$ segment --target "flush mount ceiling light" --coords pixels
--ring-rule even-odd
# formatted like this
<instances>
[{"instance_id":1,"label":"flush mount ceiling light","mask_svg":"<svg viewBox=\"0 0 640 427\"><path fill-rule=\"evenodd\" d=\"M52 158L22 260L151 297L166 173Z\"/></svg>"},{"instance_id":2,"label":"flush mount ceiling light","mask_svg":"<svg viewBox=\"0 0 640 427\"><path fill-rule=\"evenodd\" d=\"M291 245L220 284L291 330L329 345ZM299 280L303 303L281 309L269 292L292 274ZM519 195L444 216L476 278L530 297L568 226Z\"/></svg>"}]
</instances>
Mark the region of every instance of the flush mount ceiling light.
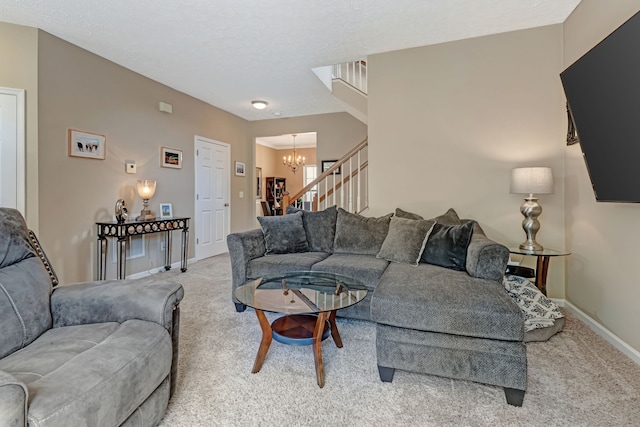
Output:
<instances>
[{"instance_id":1,"label":"flush mount ceiling light","mask_svg":"<svg viewBox=\"0 0 640 427\"><path fill-rule=\"evenodd\" d=\"M268 104L266 101L258 100L254 100L250 102L253 106L255 108L259 110L265 109L266 108Z\"/></svg>"}]
</instances>

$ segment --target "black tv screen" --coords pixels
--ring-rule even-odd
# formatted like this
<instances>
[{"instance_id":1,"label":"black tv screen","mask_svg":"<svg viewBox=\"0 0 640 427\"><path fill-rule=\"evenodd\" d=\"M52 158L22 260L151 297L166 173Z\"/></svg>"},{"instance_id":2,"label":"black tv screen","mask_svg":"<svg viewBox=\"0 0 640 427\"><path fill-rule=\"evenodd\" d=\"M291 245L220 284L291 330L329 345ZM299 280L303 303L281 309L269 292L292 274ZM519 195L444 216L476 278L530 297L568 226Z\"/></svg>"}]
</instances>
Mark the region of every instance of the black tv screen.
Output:
<instances>
[{"instance_id":1,"label":"black tv screen","mask_svg":"<svg viewBox=\"0 0 640 427\"><path fill-rule=\"evenodd\" d=\"M595 195L597 201L618 202L640 202L640 11L560 74L571 115L573 119Z\"/></svg>"}]
</instances>

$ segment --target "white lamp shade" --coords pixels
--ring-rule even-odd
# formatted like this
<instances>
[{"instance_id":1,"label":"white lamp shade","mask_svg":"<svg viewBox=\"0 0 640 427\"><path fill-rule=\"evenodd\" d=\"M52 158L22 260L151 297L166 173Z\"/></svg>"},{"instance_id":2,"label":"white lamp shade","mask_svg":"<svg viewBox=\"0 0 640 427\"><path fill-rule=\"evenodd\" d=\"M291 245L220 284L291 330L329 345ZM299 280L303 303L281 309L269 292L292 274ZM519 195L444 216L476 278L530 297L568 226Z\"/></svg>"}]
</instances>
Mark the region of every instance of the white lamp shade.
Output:
<instances>
[{"instance_id":1,"label":"white lamp shade","mask_svg":"<svg viewBox=\"0 0 640 427\"><path fill-rule=\"evenodd\" d=\"M516 168L512 170L510 192L514 194L551 194L554 192L553 185L553 180L552 169L548 167L528 167L526 168Z\"/></svg>"},{"instance_id":2,"label":"white lamp shade","mask_svg":"<svg viewBox=\"0 0 640 427\"><path fill-rule=\"evenodd\" d=\"M152 198L155 192L156 186L156 180L137 180L137 192L141 199L146 200Z\"/></svg>"}]
</instances>

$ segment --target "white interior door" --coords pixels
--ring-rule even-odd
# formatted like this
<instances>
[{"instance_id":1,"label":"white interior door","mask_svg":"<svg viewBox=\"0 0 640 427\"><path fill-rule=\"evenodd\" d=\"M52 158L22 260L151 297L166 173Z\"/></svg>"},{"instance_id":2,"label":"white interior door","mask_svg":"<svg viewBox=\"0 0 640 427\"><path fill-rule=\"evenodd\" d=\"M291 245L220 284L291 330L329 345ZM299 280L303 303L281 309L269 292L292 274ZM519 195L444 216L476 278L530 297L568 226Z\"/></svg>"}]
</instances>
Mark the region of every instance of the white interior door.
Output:
<instances>
[{"instance_id":1,"label":"white interior door","mask_svg":"<svg viewBox=\"0 0 640 427\"><path fill-rule=\"evenodd\" d=\"M25 90L5 88L0 87L0 206L16 208L25 216L25 194L26 188L25 165Z\"/></svg>"},{"instance_id":2,"label":"white interior door","mask_svg":"<svg viewBox=\"0 0 640 427\"><path fill-rule=\"evenodd\" d=\"M230 208L229 204L230 186L230 145L202 137L196 135L195 140L196 166L196 205L195 209L196 255L197 260L227 252L226 238L229 233L230 225Z\"/></svg>"}]
</instances>

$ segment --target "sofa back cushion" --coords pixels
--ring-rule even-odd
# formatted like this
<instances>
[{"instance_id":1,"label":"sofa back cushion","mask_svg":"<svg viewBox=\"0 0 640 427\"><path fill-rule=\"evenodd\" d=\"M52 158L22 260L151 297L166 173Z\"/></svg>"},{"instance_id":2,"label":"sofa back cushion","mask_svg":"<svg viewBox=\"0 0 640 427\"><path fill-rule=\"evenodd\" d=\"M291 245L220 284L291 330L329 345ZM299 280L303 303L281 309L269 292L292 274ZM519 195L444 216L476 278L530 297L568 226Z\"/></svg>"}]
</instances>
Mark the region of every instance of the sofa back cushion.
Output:
<instances>
[{"instance_id":1,"label":"sofa back cushion","mask_svg":"<svg viewBox=\"0 0 640 427\"><path fill-rule=\"evenodd\" d=\"M360 254L376 256L380 250L383 243L388 233L390 220L393 214L388 214L378 218L370 217L366 217L356 214L350 213L341 208L338 208L334 246L334 253Z\"/></svg>"},{"instance_id":2,"label":"sofa back cushion","mask_svg":"<svg viewBox=\"0 0 640 427\"><path fill-rule=\"evenodd\" d=\"M52 288L50 278L41 261L38 257L30 242L28 229L21 215L16 209L0 208L0 324L2 328L0 335L0 359L29 344L52 326L52 321L49 302Z\"/></svg>"},{"instance_id":3,"label":"sofa back cushion","mask_svg":"<svg viewBox=\"0 0 640 427\"><path fill-rule=\"evenodd\" d=\"M266 250L265 255L274 254L280 254L306 252L309 250L305 231L302 219L302 212L297 212L290 215L285 215L265 217L258 217L264 236Z\"/></svg>"},{"instance_id":4,"label":"sofa back cushion","mask_svg":"<svg viewBox=\"0 0 640 427\"><path fill-rule=\"evenodd\" d=\"M308 243L309 247L309 251L316 252L321 252L332 253L334 249L334 241L336 228L337 214L337 210L336 206L332 206L322 211L317 212L301 210L289 205L286 212L289 215L297 212L302 212L302 217Z\"/></svg>"}]
</instances>

